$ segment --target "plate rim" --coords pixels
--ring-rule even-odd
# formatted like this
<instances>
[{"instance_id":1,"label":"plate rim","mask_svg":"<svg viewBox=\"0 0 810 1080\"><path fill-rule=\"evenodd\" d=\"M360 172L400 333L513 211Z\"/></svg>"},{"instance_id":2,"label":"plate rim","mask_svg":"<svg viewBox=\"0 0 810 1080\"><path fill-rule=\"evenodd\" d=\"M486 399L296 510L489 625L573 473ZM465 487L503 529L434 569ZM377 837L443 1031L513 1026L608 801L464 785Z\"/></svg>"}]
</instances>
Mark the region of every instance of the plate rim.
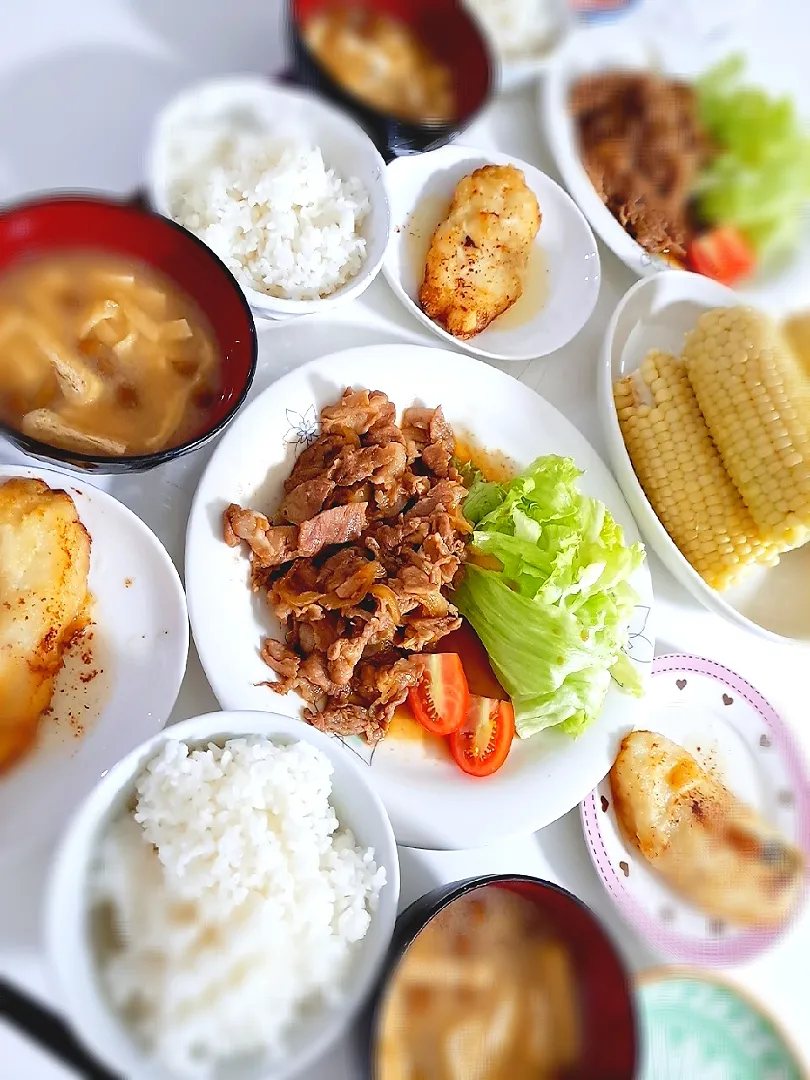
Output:
<instances>
[{"instance_id":1,"label":"plate rim","mask_svg":"<svg viewBox=\"0 0 810 1080\"><path fill-rule=\"evenodd\" d=\"M419 160L441 157L452 158L458 163L473 155L484 158L497 165L511 164L525 172L529 171L540 175L556 192L584 227L592 243L596 283L588 303L581 306L582 320L578 328L567 340L544 352L506 353L480 347L474 343L478 335L468 340L456 338L426 315L407 293L393 267L394 250L400 245L398 238L403 223L394 221L394 184L391 179L397 172L411 167L412 157L396 158L386 165L385 174L388 186L392 225L389 243L382 264L382 271L386 281L405 309L423 325L434 333L447 345L464 351L474 357L508 363L523 363L551 356L574 341L590 321L601 294L602 276L601 259L591 223L578 204L565 187L537 165L515 156L462 143L454 143L417 155Z\"/></svg>"},{"instance_id":2,"label":"plate rim","mask_svg":"<svg viewBox=\"0 0 810 1080\"><path fill-rule=\"evenodd\" d=\"M609 468L584 434L562 413L533 388L521 383L506 372L497 369L477 358L429 344L402 341L379 346L357 346L322 355L286 373L264 390L240 412L240 416L219 441L201 476L193 497L186 527L185 562L185 578L188 583L199 576L193 564L204 557L204 552L197 553L197 532L204 536L199 523L205 520L207 504L203 501L205 480L218 457L227 454L227 448L238 443L239 422L254 409L259 414L264 399L283 393L286 381L298 381L303 373L325 364L333 372L340 359L348 354L374 357L380 369L385 370L381 359L389 352L417 352L426 359L432 354L441 356L448 364L469 368L472 364L489 378L509 380L510 387L517 385L521 392L532 394L584 443L611 476ZM223 691L221 681L209 673L211 649L200 645L196 628L205 624L200 606L202 601L193 587L186 593L192 634L203 671L221 708L232 711L234 706ZM400 844L425 850L458 850L476 846L476 838L468 831L462 838L456 829L454 842L448 839L448 832L438 839L422 836L416 841L413 836L424 832L424 825L403 829L397 819L395 826ZM487 838L486 843L496 843L509 837L529 835L555 820L560 814L547 819L538 813L536 819L522 825L506 824ZM655 596L649 564L646 559L640 571L646 580L642 604L648 606L645 597L649 597L649 624L655 632ZM632 513L619 489L627 514L638 532ZM643 669L649 670L650 663L643 662ZM577 807L575 801L565 813Z\"/></svg>"},{"instance_id":3,"label":"plate rim","mask_svg":"<svg viewBox=\"0 0 810 1080\"><path fill-rule=\"evenodd\" d=\"M119 513L129 527L141 532L153 552L163 564L173 585L178 604L177 615L180 629L180 653L183 667L178 666L179 677L175 677L172 685L171 702L155 728L146 737L151 738L159 734L167 725L178 700L187 671L191 637L187 599L183 583L174 561L163 543L150 526L129 507L113 495L79 475L44 466L0 463L0 484L15 477L41 479L53 490L65 490L72 499L71 489L90 499L99 497L102 506L114 506L114 512ZM25 844L45 842L59 831L59 821L46 821L38 827L31 827L19 843L0 844L0 864L18 856ZM77 799L65 801L69 804L65 814L68 820L89 793L85 790ZM107 765L107 771L111 770L117 763L118 758ZM108 710L108 706L101 713L100 720ZM91 561L93 538L91 534ZM53 764L58 765L58 756Z\"/></svg>"},{"instance_id":4,"label":"plate rim","mask_svg":"<svg viewBox=\"0 0 810 1080\"><path fill-rule=\"evenodd\" d=\"M774 928L744 930L729 939L701 940L671 929L648 913L620 878L606 852L597 806L598 784L580 804L580 820L584 838L593 867L614 905L630 927L648 947L661 956L673 957L677 964L718 967L740 964L761 955L790 930L806 906L807 897L803 898L785 923ZM679 671L689 672L710 678L740 694L759 715L775 737L774 744L786 768L796 797L797 836L794 842L807 856L810 851L810 781L798 743L790 728L773 706L748 680L726 665L706 657L683 653L665 653L654 658L650 678ZM688 666L694 661L699 667ZM681 899L668 887L676 899Z\"/></svg>"},{"instance_id":5,"label":"plate rim","mask_svg":"<svg viewBox=\"0 0 810 1080\"><path fill-rule=\"evenodd\" d=\"M744 985L735 978L714 969L686 963L657 964L646 967L633 976L633 992L638 997L647 989L660 983L682 979L704 982L725 990L735 996L756 1015L770 1024L774 1033L791 1059L790 1063L796 1068L801 1078L808 1072L799 1047L776 1014Z\"/></svg>"},{"instance_id":6,"label":"plate rim","mask_svg":"<svg viewBox=\"0 0 810 1080\"><path fill-rule=\"evenodd\" d=\"M536 97L541 129L553 163L563 182L593 230L610 250L630 271L643 280L672 267L660 264L616 220L601 200L586 171L574 143L565 136L564 117L559 114L554 97L567 85L571 72L571 53L582 38L578 35L573 39L566 40L550 61L537 89ZM591 40L606 41L605 50L612 41L627 41L626 27L623 35L621 25L606 23L588 29ZM655 45L647 33L641 33L641 45L653 57L657 51ZM652 70L652 64L628 64L625 57L623 65L645 70ZM569 166L569 143L574 161ZM579 192L583 195L586 206L580 205ZM586 195L586 183L593 197Z\"/></svg>"}]
</instances>

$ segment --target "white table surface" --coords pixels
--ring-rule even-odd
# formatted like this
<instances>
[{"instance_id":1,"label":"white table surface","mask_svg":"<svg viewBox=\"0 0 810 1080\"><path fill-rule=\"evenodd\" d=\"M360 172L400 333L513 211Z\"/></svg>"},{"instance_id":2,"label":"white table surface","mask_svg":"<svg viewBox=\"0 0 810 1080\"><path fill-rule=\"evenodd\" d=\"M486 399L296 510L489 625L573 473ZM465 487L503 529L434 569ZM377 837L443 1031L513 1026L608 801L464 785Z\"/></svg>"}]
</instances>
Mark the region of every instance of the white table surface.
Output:
<instances>
[{"instance_id":1,"label":"white table surface","mask_svg":"<svg viewBox=\"0 0 810 1080\"><path fill-rule=\"evenodd\" d=\"M26 5L3 0L0 4L0 202L47 187L86 186L126 192L139 184L142 152L153 112L181 86L204 75L237 71L273 71L283 62L280 5L272 0L27 0ZM436 884L486 872L525 872L560 882L596 910L634 971L658 962L620 919L590 863L575 810L541 832L480 850L440 853L401 849L403 907ZM650 555L657 604L658 652L681 651L705 654L737 670L757 686L791 724L810 755L805 665L810 664L810 648L771 644L732 628L699 606ZM361 299L340 313L260 327L260 357L253 395L302 362L341 348L398 341L439 344L402 308L380 276ZM602 246L603 285L596 311L579 337L555 355L523 364L500 365L553 403L605 453L595 401L595 359L603 330L615 304L635 278ZM0 973L57 1006L41 949L40 912L51 848L0 866ZM748 0L738 33L750 52L752 72L798 97L810 115L810 82L803 53L810 23L804 0ZM806 974L810 964L810 908L776 948L759 959L727 972L771 1008L810 1064ZM182 573L185 522L193 491L209 454L205 452L139 477L100 480L101 484L135 510L159 534ZM523 91L497 103L464 137L464 142L520 156L555 175L535 117L534 91ZM0 1077L9 1080L64 1080L71 1074L0 1022ZM177 720L218 708L192 648L188 671L172 719ZM359 1080L361 1073L350 1037L302 1080ZM647 17L664 18L681 0L648 0ZM22 455L0 442L0 463L23 461ZM716 0L703 0L707 12Z\"/></svg>"}]
</instances>

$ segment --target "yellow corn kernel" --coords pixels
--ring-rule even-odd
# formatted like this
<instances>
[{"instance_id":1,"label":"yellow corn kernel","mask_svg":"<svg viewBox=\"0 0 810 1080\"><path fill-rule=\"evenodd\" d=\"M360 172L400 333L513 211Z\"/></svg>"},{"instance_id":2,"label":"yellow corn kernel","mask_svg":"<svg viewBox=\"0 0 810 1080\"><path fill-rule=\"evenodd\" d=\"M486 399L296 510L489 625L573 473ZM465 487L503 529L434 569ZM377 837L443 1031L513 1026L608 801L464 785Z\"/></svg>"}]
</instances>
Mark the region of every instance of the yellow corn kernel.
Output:
<instances>
[{"instance_id":1,"label":"yellow corn kernel","mask_svg":"<svg viewBox=\"0 0 810 1080\"><path fill-rule=\"evenodd\" d=\"M774 546L763 542L755 524L726 471L704 421L682 363L672 356L655 351L646 356L636 377L627 377L614 384L614 398L625 443L637 477L659 520L686 559L711 587L721 591L735 585L757 566L776 564L779 554Z\"/></svg>"},{"instance_id":2,"label":"yellow corn kernel","mask_svg":"<svg viewBox=\"0 0 810 1080\"><path fill-rule=\"evenodd\" d=\"M810 376L772 320L743 306L706 312L686 339L683 358L697 401L727 471L749 509L763 539L785 550L802 545L810 539Z\"/></svg>"}]
</instances>

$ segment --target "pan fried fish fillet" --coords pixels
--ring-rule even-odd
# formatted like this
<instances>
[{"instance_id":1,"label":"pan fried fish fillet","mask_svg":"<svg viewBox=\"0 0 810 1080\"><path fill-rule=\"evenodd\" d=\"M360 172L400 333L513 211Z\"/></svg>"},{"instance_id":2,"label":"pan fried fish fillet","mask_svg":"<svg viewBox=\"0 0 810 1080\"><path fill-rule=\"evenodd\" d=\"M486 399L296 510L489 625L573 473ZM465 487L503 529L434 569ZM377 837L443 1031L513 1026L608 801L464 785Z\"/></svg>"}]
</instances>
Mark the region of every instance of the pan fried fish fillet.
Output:
<instances>
[{"instance_id":1,"label":"pan fried fish fillet","mask_svg":"<svg viewBox=\"0 0 810 1080\"><path fill-rule=\"evenodd\" d=\"M27 750L35 739L41 714L49 706L67 643L82 623L87 599L87 585L90 562L90 537L79 519L73 501L66 492L51 490L43 481L32 479L12 479L0 485L0 771Z\"/></svg>"},{"instance_id":2,"label":"pan fried fish fillet","mask_svg":"<svg viewBox=\"0 0 810 1080\"><path fill-rule=\"evenodd\" d=\"M522 294L531 247L541 223L541 215L536 197L526 184L523 173L513 166L487 165L464 177L456 187L448 216L436 229L430 244L420 295L421 306L428 316L457 338L468 339L479 333L517 301Z\"/></svg>"},{"instance_id":3,"label":"pan fried fish fillet","mask_svg":"<svg viewBox=\"0 0 810 1080\"><path fill-rule=\"evenodd\" d=\"M625 738L610 774L614 809L621 828L627 838L678 893L710 915L744 927L782 924L793 911L803 886L804 870L802 854L753 809L742 802L701 767L681 746L659 734L637 730Z\"/></svg>"}]
</instances>

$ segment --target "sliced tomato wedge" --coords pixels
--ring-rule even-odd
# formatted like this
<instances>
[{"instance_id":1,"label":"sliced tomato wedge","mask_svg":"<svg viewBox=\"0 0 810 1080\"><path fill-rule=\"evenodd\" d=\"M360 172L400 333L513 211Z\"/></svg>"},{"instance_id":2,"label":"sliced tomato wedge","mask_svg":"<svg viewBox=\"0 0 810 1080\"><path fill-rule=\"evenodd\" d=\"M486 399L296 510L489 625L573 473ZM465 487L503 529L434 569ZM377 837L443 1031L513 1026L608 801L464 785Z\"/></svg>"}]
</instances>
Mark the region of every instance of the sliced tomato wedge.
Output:
<instances>
[{"instance_id":1,"label":"sliced tomato wedge","mask_svg":"<svg viewBox=\"0 0 810 1080\"><path fill-rule=\"evenodd\" d=\"M449 742L451 754L457 765L468 775L482 777L491 775L503 765L509 753L515 732L514 710L511 702L471 695L463 726L450 735Z\"/></svg>"},{"instance_id":2,"label":"sliced tomato wedge","mask_svg":"<svg viewBox=\"0 0 810 1080\"><path fill-rule=\"evenodd\" d=\"M691 268L703 275L730 286L735 284L753 271L756 263L756 255L747 240L736 228L729 226L721 226L695 238L689 246L688 257Z\"/></svg>"},{"instance_id":3,"label":"sliced tomato wedge","mask_svg":"<svg viewBox=\"0 0 810 1080\"><path fill-rule=\"evenodd\" d=\"M409 704L416 719L429 732L435 735L443 736L451 734L464 722L469 700L469 690L461 659L456 653L428 654L423 657L424 673L418 685L409 691Z\"/></svg>"}]
</instances>

